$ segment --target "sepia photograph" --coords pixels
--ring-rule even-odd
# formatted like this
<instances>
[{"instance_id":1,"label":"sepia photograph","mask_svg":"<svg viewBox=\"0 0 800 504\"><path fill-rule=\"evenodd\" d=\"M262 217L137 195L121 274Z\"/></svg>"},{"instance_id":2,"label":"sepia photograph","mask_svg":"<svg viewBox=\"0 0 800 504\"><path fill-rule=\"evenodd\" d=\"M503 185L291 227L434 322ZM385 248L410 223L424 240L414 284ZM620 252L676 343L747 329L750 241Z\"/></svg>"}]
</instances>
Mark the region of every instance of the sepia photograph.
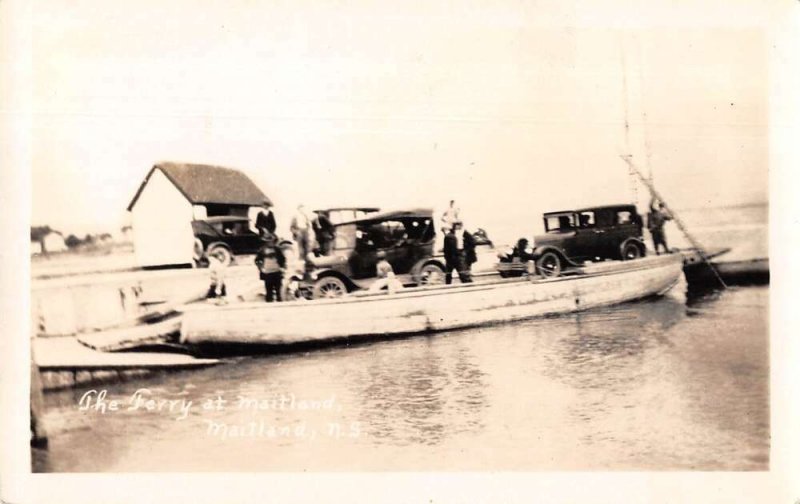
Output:
<instances>
[{"instance_id":1,"label":"sepia photograph","mask_svg":"<svg viewBox=\"0 0 800 504\"><path fill-rule=\"evenodd\" d=\"M771 218L776 210L770 189L774 38L768 28L784 10L775 2L652 2L491 2L232 1L53 1L29 7L28 169L29 198L29 265L20 330L4 335L30 344L22 364L30 370L30 473L352 473L625 472L768 473L774 468L776 388L771 379L777 341L771 322Z\"/></svg>"}]
</instances>

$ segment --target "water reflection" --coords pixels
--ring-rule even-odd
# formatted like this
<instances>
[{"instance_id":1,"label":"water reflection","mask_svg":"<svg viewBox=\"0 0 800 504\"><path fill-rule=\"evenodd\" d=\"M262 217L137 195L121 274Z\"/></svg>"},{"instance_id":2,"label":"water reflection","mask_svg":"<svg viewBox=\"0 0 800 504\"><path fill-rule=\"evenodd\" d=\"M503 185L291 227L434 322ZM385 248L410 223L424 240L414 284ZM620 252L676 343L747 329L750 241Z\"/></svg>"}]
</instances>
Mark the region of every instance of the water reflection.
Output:
<instances>
[{"instance_id":1,"label":"water reflection","mask_svg":"<svg viewBox=\"0 0 800 504\"><path fill-rule=\"evenodd\" d=\"M449 435L481 428L480 409L486 405L482 375L469 348L453 340L456 349L452 352L443 354L440 348L429 339L424 339L399 355L376 351L383 358L374 360L367 368L367 375L360 392L361 398L360 419L368 428L368 433L383 442L402 445L415 444L436 445Z\"/></svg>"},{"instance_id":2,"label":"water reflection","mask_svg":"<svg viewBox=\"0 0 800 504\"><path fill-rule=\"evenodd\" d=\"M311 399L335 398L336 408L312 416L297 410L194 412L183 422L164 414L84 415L75 407L85 389L45 395L51 448L34 461L37 471L325 470L588 469L764 468L769 454L768 340L766 329L766 290L731 291L685 304L679 295L571 315L479 329L303 353L239 358L217 367L106 386L110 397L124 400L142 386L163 397L200 401L210 396L266 398L284 394ZM310 422L322 431L328 424L361 425L359 437L333 439L222 440L205 435L207 419L241 425L256 418L272 423Z\"/></svg>"}]
</instances>

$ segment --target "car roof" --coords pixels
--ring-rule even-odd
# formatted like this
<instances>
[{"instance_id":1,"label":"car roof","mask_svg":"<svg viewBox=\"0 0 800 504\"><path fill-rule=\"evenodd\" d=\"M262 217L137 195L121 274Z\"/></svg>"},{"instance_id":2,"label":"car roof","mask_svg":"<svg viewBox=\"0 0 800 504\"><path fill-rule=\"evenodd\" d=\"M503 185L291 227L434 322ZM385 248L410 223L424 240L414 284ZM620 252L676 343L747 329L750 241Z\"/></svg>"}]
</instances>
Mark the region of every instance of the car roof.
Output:
<instances>
[{"instance_id":1,"label":"car roof","mask_svg":"<svg viewBox=\"0 0 800 504\"><path fill-rule=\"evenodd\" d=\"M314 210L315 213L323 212L342 211L359 211L368 213L373 212L378 212L381 208L373 207L335 207L331 208L327 208Z\"/></svg>"},{"instance_id":2,"label":"car roof","mask_svg":"<svg viewBox=\"0 0 800 504\"><path fill-rule=\"evenodd\" d=\"M608 210L614 210L618 209L631 210L631 209L635 210L636 206L632 204L619 204L615 205L607 205L590 207L586 207L578 209L572 210L566 210L550 212L543 213L544 216L561 215L565 214L578 213L587 211Z\"/></svg>"},{"instance_id":3,"label":"car roof","mask_svg":"<svg viewBox=\"0 0 800 504\"><path fill-rule=\"evenodd\" d=\"M239 216L213 216L205 219L195 219L195 222L220 223L218 222L242 222L249 221L249 217Z\"/></svg>"},{"instance_id":4,"label":"car roof","mask_svg":"<svg viewBox=\"0 0 800 504\"><path fill-rule=\"evenodd\" d=\"M396 210L368 213L368 214L358 218L336 224L338 226L347 224L377 222L388 220L406 218L432 218L433 210L429 208L415 208L417 209Z\"/></svg>"}]
</instances>

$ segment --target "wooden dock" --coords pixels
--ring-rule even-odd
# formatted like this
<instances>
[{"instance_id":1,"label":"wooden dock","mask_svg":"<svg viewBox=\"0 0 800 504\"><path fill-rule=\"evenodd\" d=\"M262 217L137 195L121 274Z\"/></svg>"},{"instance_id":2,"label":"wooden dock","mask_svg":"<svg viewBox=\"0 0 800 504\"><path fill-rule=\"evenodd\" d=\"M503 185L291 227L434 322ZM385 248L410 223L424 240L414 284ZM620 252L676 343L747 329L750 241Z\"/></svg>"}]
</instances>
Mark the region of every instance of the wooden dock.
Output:
<instances>
[{"instance_id":1,"label":"wooden dock","mask_svg":"<svg viewBox=\"0 0 800 504\"><path fill-rule=\"evenodd\" d=\"M82 344L74 337L52 337L32 339L32 349L36 364L41 372L44 389L64 388L91 381L122 376L123 373L144 374L154 371L179 370L200 368L219 364L218 359L199 359L185 354L161 352L101 352L90 348Z\"/></svg>"}]
</instances>

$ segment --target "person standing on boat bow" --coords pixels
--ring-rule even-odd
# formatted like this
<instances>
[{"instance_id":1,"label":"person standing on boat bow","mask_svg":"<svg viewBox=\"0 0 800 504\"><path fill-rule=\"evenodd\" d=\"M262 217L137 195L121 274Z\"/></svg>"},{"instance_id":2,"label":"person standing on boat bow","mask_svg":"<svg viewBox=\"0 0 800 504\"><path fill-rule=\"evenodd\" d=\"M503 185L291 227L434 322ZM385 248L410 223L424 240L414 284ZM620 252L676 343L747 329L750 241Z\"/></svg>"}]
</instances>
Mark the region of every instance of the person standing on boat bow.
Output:
<instances>
[{"instance_id":1,"label":"person standing on boat bow","mask_svg":"<svg viewBox=\"0 0 800 504\"><path fill-rule=\"evenodd\" d=\"M659 246L663 246L665 253L670 253L663 228L666 221L672 220L671 216L666 210L663 202L659 202L656 208L656 199L654 196L650 202L650 210L647 221L647 227L651 234L656 255L660 255Z\"/></svg>"},{"instance_id":2,"label":"person standing on boat bow","mask_svg":"<svg viewBox=\"0 0 800 504\"><path fill-rule=\"evenodd\" d=\"M450 231L444 238L444 252L446 267L445 284L451 284L452 280L452 271L456 269L461 283L472 283L471 270L471 265L476 262L475 245L475 241L471 234L463 229L463 223L459 220L455 220Z\"/></svg>"}]
</instances>

